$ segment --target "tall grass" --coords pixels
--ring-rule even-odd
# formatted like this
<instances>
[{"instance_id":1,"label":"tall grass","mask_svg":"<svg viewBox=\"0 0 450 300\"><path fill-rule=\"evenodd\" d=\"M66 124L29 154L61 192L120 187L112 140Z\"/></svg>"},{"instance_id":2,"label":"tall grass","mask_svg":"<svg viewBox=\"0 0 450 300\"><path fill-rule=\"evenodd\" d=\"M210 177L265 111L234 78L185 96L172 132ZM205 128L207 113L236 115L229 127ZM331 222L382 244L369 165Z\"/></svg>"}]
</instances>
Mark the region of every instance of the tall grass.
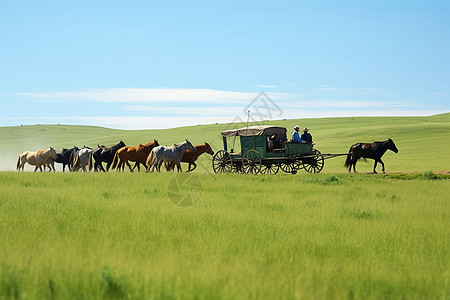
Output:
<instances>
[{"instance_id":1,"label":"tall grass","mask_svg":"<svg viewBox=\"0 0 450 300\"><path fill-rule=\"evenodd\" d=\"M442 175L440 180L427 180L424 176L409 180L389 176L345 175L340 174L253 176L226 175L220 176L192 175L201 182L202 195L193 207L181 208L176 206L167 198L167 187L174 174L83 174L77 173L53 174L13 173L1 172L0 180L0 299L245 299L252 298L281 299L354 298L358 299L379 298L446 299L450 294L450 233L450 204L448 200L449 179Z\"/></svg>"}]
</instances>

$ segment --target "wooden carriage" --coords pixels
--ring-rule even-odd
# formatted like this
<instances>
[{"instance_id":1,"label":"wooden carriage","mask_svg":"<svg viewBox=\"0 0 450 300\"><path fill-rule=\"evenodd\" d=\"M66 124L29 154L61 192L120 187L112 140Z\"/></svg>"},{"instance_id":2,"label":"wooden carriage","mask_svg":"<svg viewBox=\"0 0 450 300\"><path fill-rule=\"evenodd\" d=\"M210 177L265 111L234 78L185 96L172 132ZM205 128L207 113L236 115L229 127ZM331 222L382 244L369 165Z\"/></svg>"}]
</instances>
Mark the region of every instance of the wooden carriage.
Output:
<instances>
[{"instance_id":1,"label":"wooden carriage","mask_svg":"<svg viewBox=\"0 0 450 300\"><path fill-rule=\"evenodd\" d=\"M292 141L288 141L286 128L277 126L251 126L245 128L221 131L223 141L224 149L219 151L214 155L212 163L213 169L215 173L229 173L233 172L237 173L254 174L276 174L280 169L285 172L295 174L298 170L303 169L310 173L318 173L322 170L324 163L324 157L318 150L313 148L314 144L302 144ZM239 147L241 151L235 151L235 146ZM229 145L232 145L229 151Z\"/></svg>"}]
</instances>

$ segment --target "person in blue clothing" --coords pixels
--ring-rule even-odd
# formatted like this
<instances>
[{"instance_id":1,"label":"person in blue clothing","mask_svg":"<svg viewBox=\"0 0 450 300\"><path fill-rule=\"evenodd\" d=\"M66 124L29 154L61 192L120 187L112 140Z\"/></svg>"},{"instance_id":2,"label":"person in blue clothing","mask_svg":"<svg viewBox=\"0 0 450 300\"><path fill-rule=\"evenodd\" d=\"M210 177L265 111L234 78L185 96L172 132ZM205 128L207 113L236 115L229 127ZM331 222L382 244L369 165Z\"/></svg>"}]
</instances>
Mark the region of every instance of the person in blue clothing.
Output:
<instances>
[{"instance_id":1,"label":"person in blue clothing","mask_svg":"<svg viewBox=\"0 0 450 300\"><path fill-rule=\"evenodd\" d=\"M299 134L299 127L297 124L294 128L294 131L292 133L292 141L294 141L298 143L304 143L306 142L302 140Z\"/></svg>"},{"instance_id":2,"label":"person in blue clothing","mask_svg":"<svg viewBox=\"0 0 450 300\"><path fill-rule=\"evenodd\" d=\"M301 140L306 142L307 143L312 143L312 138L311 134L308 133L309 129L305 127L303 130L304 133L300 136Z\"/></svg>"}]
</instances>

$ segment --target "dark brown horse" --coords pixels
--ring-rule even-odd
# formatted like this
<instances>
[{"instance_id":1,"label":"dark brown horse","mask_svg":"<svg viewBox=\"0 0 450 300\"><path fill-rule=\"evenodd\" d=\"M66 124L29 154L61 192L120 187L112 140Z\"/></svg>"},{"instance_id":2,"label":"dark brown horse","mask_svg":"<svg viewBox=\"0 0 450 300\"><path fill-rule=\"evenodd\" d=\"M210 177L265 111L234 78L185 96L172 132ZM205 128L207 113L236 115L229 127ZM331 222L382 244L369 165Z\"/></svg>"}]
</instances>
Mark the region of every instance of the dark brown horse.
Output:
<instances>
[{"instance_id":1,"label":"dark brown horse","mask_svg":"<svg viewBox=\"0 0 450 300\"><path fill-rule=\"evenodd\" d=\"M196 151L186 150L184 153L182 157L181 162L189 163L188 170L187 172L190 172L194 170L197 166L195 162L201 154L206 153L211 154L209 155L214 155L214 152L209 144L205 142L205 144L201 145L194 146L195 150ZM175 170L174 169L176 164L172 163L166 163L165 166L167 171ZM191 169L192 164L194 167Z\"/></svg>"},{"instance_id":2,"label":"dark brown horse","mask_svg":"<svg viewBox=\"0 0 450 300\"><path fill-rule=\"evenodd\" d=\"M113 160L111 168L115 170L117 165L118 170L122 169L123 172L125 164L127 164L131 172L137 167L140 172L140 164L146 165L146 161L148 156L153 148L159 145L157 140L153 140L155 141L144 145L140 144L139 146L135 147L124 147L119 149L116 153ZM132 169L128 161L132 161L136 162Z\"/></svg>"},{"instance_id":3,"label":"dark brown horse","mask_svg":"<svg viewBox=\"0 0 450 300\"><path fill-rule=\"evenodd\" d=\"M373 171L376 174L376 167L378 162L382 164L382 169L384 174L385 170L384 164L381 158L388 149L396 153L399 152L393 140L389 138L387 141L378 142L370 143L359 143L352 145L349 151L346 161L344 165L351 171L352 166L355 173L357 172L355 168L357 161L361 158L369 158L375 160Z\"/></svg>"}]
</instances>

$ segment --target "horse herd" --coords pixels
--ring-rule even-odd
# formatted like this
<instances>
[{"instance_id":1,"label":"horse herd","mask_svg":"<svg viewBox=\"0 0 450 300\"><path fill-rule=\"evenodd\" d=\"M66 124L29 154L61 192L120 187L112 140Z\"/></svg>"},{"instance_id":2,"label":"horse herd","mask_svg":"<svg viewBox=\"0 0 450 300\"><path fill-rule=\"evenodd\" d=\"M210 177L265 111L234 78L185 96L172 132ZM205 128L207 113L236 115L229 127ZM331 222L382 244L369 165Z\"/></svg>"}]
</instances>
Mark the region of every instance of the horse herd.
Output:
<instances>
[{"instance_id":1,"label":"horse herd","mask_svg":"<svg viewBox=\"0 0 450 300\"><path fill-rule=\"evenodd\" d=\"M17 163L17 170L23 170L26 163L35 166L34 171L41 170L45 170L47 166L50 171L55 171L54 162L59 163L63 165L63 173L67 165L69 171L77 171L81 169L85 172L90 171L101 171L105 172L111 169L124 171L125 165L127 165L132 173L136 167L140 170L140 165L143 165L147 171L154 170L159 172L163 161L167 171L174 170L176 165L178 172L182 171L181 162L189 163L188 172L193 171L197 166L195 162L201 154L207 153L213 156L214 152L209 144L205 142L205 144L194 146L187 140L172 146L163 146L159 145L157 140L155 140L145 145L141 144L135 147L129 147L122 141L111 147L99 146L94 149L86 146L79 148L75 146L70 149L63 148L60 152L51 147L49 149L33 152L28 151L20 153ZM129 162L136 162L132 168ZM102 164L106 162L106 170Z\"/></svg>"},{"instance_id":2,"label":"horse herd","mask_svg":"<svg viewBox=\"0 0 450 300\"><path fill-rule=\"evenodd\" d=\"M187 140L171 146L163 146L159 145L157 140L154 141L144 145L141 144L135 147L127 147L123 141L111 147L99 146L95 149L84 146L81 150L75 146L70 149L63 148L60 152L51 147L48 149L35 152L22 152L19 156L17 163L17 170L24 170L24 165L27 163L35 166L35 172L38 168L41 171L47 167L51 170L55 171L54 162L63 164L63 173L67 165L70 171L77 171L81 169L86 172L92 170L105 172L111 169L124 171L125 165L127 165L132 173L136 167L140 170L140 165L143 165L147 171L154 170L159 172L163 161L167 171L174 170L176 165L178 172L182 171L181 162L189 163L188 172L192 171L197 167L195 162L200 155L204 153L214 155L214 152L209 144L205 142L205 144L194 146ZM384 162L380 159L388 149L396 153L398 150L392 138L382 142L366 143L358 143L351 146L344 165L351 173L351 168L356 174L356 163L361 158L365 159L368 158L375 160L373 171L375 174L378 162L382 165L382 171L385 171ZM132 168L129 162L136 162ZM106 162L106 169L102 166Z\"/></svg>"}]
</instances>

